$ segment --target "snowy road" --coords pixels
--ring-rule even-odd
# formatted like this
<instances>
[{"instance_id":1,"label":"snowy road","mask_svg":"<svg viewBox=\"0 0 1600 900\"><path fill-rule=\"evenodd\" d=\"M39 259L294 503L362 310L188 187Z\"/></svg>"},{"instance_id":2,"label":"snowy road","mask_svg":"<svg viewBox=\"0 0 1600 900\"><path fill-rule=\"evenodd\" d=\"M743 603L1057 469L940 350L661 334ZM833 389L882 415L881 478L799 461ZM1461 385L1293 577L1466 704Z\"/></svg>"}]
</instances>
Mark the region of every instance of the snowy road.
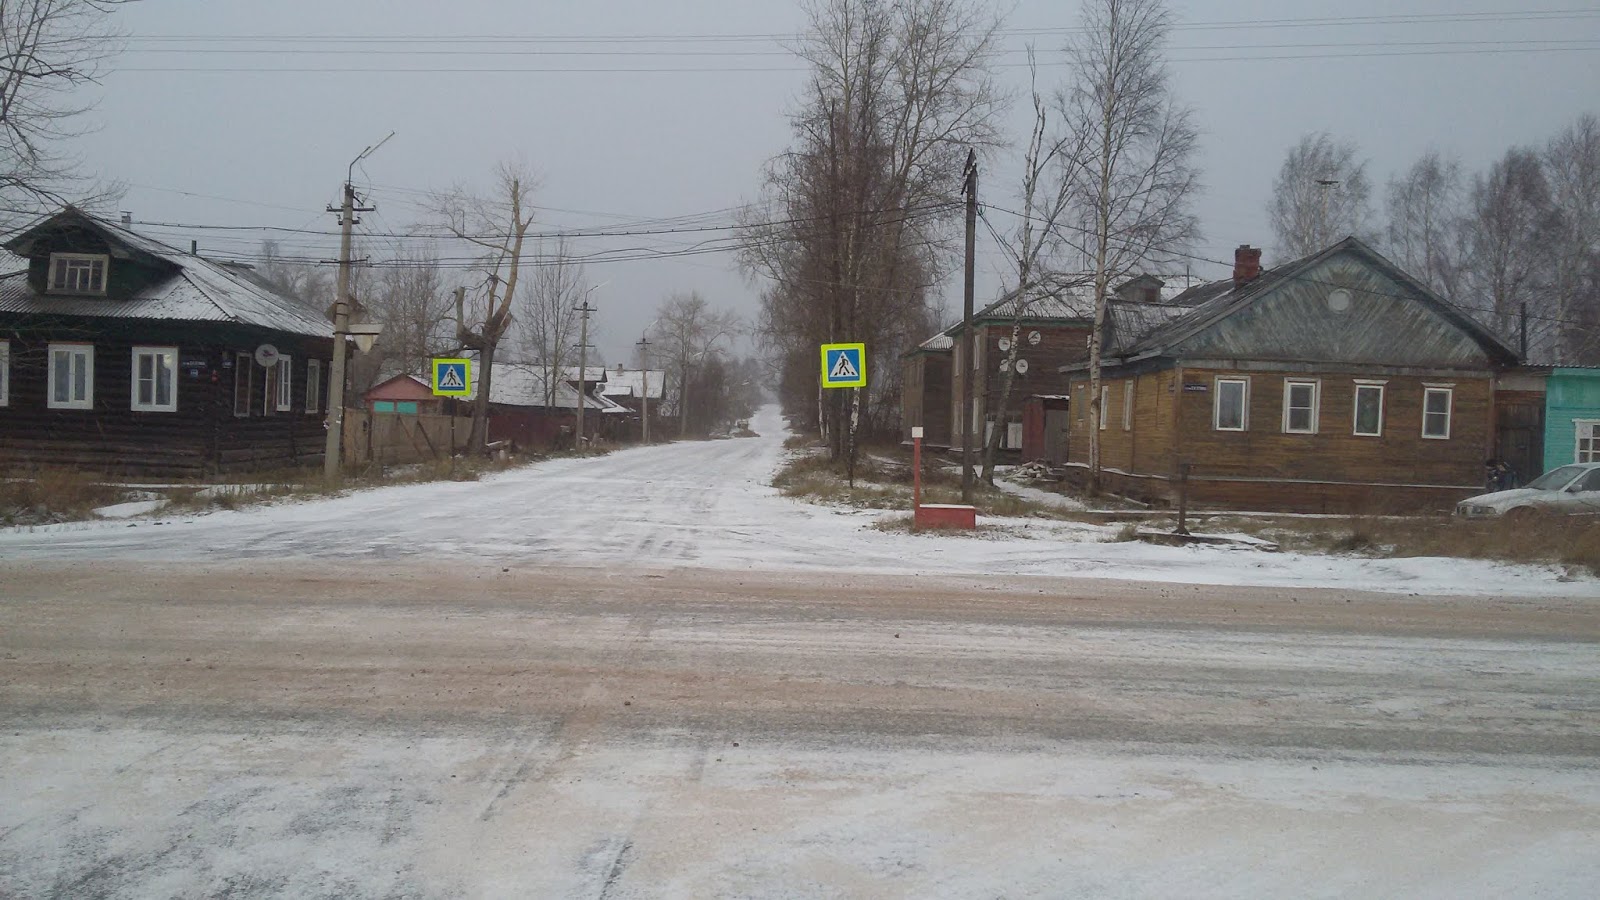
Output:
<instances>
[{"instance_id":1,"label":"snowy road","mask_svg":"<svg viewBox=\"0 0 1600 900\"><path fill-rule=\"evenodd\" d=\"M261 561L225 564L0 563L0 896L85 899L121 897L983 898L1002 897L1592 897L1600 872L1600 609L1569 599L1520 604L1314 591L955 576L916 586L896 576L524 568L419 561L367 567L307 561L291 570Z\"/></svg>"},{"instance_id":2,"label":"snowy road","mask_svg":"<svg viewBox=\"0 0 1600 900\"><path fill-rule=\"evenodd\" d=\"M1004 532L973 539L886 533L869 527L880 514L817 507L779 496L769 482L782 457L783 426L775 407L767 407L752 424L762 437L626 449L601 458L559 460L509 471L477 482L412 485L356 492L344 497L197 516L0 531L0 559L223 561L248 559L378 561L417 559L516 564L783 571L816 570L915 575L989 574L1090 577L1185 583L1347 588L1410 593L1502 596L1595 596L1600 588L1594 580L1565 581L1550 567L1501 566L1479 561L1425 559L1371 560L1105 542L1105 529L1037 520L1003 520Z\"/></svg>"}]
</instances>

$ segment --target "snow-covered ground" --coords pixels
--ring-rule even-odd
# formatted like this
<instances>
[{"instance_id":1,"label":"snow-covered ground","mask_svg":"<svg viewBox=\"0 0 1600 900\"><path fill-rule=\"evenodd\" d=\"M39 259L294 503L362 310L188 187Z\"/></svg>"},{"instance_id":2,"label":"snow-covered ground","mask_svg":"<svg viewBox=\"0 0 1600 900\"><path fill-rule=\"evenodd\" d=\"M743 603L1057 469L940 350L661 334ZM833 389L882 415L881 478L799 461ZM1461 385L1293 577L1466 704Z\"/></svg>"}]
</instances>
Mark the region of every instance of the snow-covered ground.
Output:
<instances>
[{"instance_id":1,"label":"snow-covered ground","mask_svg":"<svg viewBox=\"0 0 1600 900\"><path fill-rule=\"evenodd\" d=\"M625 449L604 457L559 460L502 473L477 482L411 485L362 491L331 499L284 503L236 511L122 522L79 523L0 532L0 559L127 559L140 561L314 558L356 560L407 558L541 564L777 570L819 569L916 575L969 574L1072 576L1205 584L1348 588L1391 592L1517 596L1596 596L1600 587L1593 579L1567 580L1554 568L1435 558L1379 560L1104 542L1111 529L1042 520L997 520L1003 530L979 536L932 536L878 531L870 525L885 514L827 508L783 498L769 484L782 455L783 425L775 407L766 407L751 424L762 437Z\"/></svg>"}]
</instances>

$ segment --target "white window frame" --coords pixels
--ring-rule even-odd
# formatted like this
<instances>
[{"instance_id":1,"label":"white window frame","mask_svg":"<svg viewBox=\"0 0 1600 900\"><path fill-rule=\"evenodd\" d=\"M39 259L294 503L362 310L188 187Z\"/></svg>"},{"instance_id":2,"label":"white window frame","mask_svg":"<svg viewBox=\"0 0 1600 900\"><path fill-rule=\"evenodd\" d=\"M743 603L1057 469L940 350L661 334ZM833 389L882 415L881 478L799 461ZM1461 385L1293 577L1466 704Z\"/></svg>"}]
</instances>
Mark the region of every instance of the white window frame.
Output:
<instances>
[{"instance_id":1,"label":"white window frame","mask_svg":"<svg viewBox=\"0 0 1600 900\"><path fill-rule=\"evenodd\" d=\"M1213 427L1215 431L1248 432L1249 424L1250 392L1250 377L1229 377L1219 376L1214 379ZM1220 418L1222 393L1224 384L1231 385L1239 384L1242 388L1240 411L1240 425L1236 427L1223 427Z\"/></svg>"},{"instance_id":2,"label":"white window frame","mask_svg":"<svg viewBox=\"0 0 1600 900\"><path fill-rule=\"evenodd\" d=\"M94 344L62 342L48 344L47 389L47 409L92 410L94 406ZM55 391L57 366L57 354L64 352L83 357L85 395L80 398L70 398L65 401L57 401ZM71 390L75 365L69 367L69 396Z\"/></svg>"},{"instance_id":3,"label":"white window frame","mask_svg":"<svg viewBox=\"0 0 1600 900\"><path fill-rule=\"evenodd\" d=\"M1573 419L1575 431L1574 454L1574 463L1600 462L1600 419ZM1582 445L1585 440L1590 442L1589 458L1585 460Z\"/></svg>"},{"instance_id":4,"label":"white window frame","mask_svg":"<svg viewBox=\"0 0 1600 900\"><path fill-rule=\"evenodd\" d=\"M1440 385L1424 385L1423 400L1421 415L1421 438L1431 440L1450 440L1453 428L1453 387ZM1429 414L1428 405L1429 397L1434 394L1444 394L1447 399L1444 415L1444 434L1429 434L1428 429Z\"/></svg>"},{"instance_id":5,"label":"white window frame","mask_svg":"<svg viewBox=\"0 0 1600 900\"><path fill-rule=\"evenodd\" d=\"M234 357L234 385L233 416L237 418L248 418L251 413L251 405L253 401L254 363L252 355L245 352L235 352ZM239 399L242 395L245 400L245 407L242 413L239 409ZM243 391L241 395L241 379Z\"/></svg>"},{"instance_id":6,"label":"white window frame","mask_svg":"<svg viewBox=\"0 0 1600 900\"><path fill-rule=\"evenodd\" d=\"M1132 378L1123 383L1123 417L1122 426L1124 431L1131 431L1134 409L1134 399L1135 395L1134 388L1135 382Z\"/></svg>"},{"instance_id":7,"label":"white window frame","mask_svg":"<svg viewBox=\"0 0 1600 900\"><path fill-rule=\"evenodd\" d=\"M1368 382L1358 381L1355 385L1352 406L1352 436L1382 437L1386 418L1386 382ZM1378 419L1376 431L1364 432L1360 430L1360 398L1363 391L1378 391Z\"/></svg>"},{"instance_id":8,"label":"white window frame","mask_svg":"<svg viewBox=\"0 0 1600 900\"><path fill-rule=\"evenodd\" d=\"M1295 378L1284 378L1282 430L1285 434L1319 434L1320 416L1320 392L1321 381L1317 379ZM1303 386L1311 388L1310 423L1308 428L1293 428L1291 412L1294 408L1291 403L1294 388Z\"/></svg>"},{"instance_id":9,"label":"white window frame","mask_svg":"<svg viewBox=\"0 0 1600 900\"><path fill-rule=\"evenodd\" d=\"M268 380L275 386L276 396L267 399L275 412L288 412L292 410L292 358L288 355L281 355L275 363L276 371L276 381Z\"/></svg>"},{"instance_id":10,"label":"white window frame","mask_svg":"<svg viewBox=\"0 0 1600 900\"><path fill-rule=\"evenodd\" d=\"M306 414L317 414L320 409L321 375L321 359L308 359L307 364L305 410Z\"/></svg>"},{"instance_id":11,"label":"white window frame","mask_svg":"<svg viewBox=\"0 0 1600 900\"><path fill-rule=\"evenodd\" d=\"M109 256L104 254L62 253L51 253L46 293L78 295L105 295L109 268ZM71 287L57 287L57 277L62 270L76 263L87 264L89 281L93 281L95 263L99 264L99 286L86 289L78 289Z\"/></svg>"},{"instance_id":12,"label":"white window frame","mask_svg":"<svg viewBox=\"0 0 1600 900\"><path fill-rule=\"evenodd\" d=\"M177 412L178 376L178 348L171 346L135 346L132 350L132 357L130 391L130 410L142 412ZM164 404L156 402L158 394L158 385L154 378L156 371L152 371L151 400L148 404L140 401L141 378L140 365L142 357L149 358L166 357L167 369L170 379L169 402Z\"/></svg>"},{"instance_id":13,"label":"white window frame","mask_svg":"<svg viewBox=\"0 0 1600 900\"><path fill-rule=\"evenodd\" d=\"M0 407L6 407L9 403L10 366L10 346L9 341L0 341Z\"/></svg>"},{"instance_id":14,"label":"white window frame","mask_svg":"<svg viewBox=\"0 0 1600 900\"><path fill-rule=\"evenodd\" d=\"M1109 384L1102 384L1100 391L1100 399L1098 417L1098 428L1102 431L1106 430L1108 425L1109 389Z\"/></svg>"}]
</instances>

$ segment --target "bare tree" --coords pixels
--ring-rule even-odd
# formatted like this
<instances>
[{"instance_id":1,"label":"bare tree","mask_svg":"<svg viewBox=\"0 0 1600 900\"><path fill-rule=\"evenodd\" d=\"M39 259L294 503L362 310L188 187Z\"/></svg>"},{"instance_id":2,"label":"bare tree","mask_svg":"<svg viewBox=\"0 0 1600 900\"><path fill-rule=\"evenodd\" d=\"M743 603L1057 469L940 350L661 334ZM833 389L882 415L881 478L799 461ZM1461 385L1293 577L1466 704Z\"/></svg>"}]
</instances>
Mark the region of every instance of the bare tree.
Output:
<instances>
[{"instance_id":1,"label":"bare tree","mask_svg":"<svg viewBox=\"0 0 1600 900\"><path fill-rule=\"evenodd\" d=\"M10 0L0 3L0 197L12 205L55 206L65 202L64 195L82 187L76 158L61 149L62 142L82 134L81 116L90 106L83 101L82 87L98 81L101 63L121 49L121 35L110 21L114 8L130 0Z\"/></svg>"},{"instance_id":2,"label":"bare tree","mask_svg":"<svg viewBox=\"0 0 1600 900\"><path fill-rule=\"evenodd\" d=\"M836 459L847 451L845 392L822 392L813 363L818 343L833 341L864 341L872 358L868 370L895 366L898 355L928 322L928 292L944 267L941 243L953 236L954 200L968 148L988 149L998 142L992 122L1000 103L988 70L996 42L996 19L968 0L815 0L807 8L811 27L795 49L812 70L805 98L791 118L796 144L767 167L766 202L752 211L746 227L743 262L749 274L770 281L763 295L762 338L790 370L780 380L783 399L798 407L807 385Z\"/></svg>"},{"instance_id":3,"label":"bare tree","mask_svg":"<svg viewBox=\"0 0 1600 900\"><path fill-rule=\"evenodd\" d=\"M1462 177L1459 162L1430 150L1401 175L1390 180L1387 190L1386 205L1388 245L1393 256L1405 270L1445 298L1454 298L1459 266L1456 235L1462 213Z\"/></svg>"},{"instance_id":4,"label":"bare tree","mask_svg":"<svg viewBox=\"0 0 1600 900\"><path fill-rule=\"evenodd\" d=\"M1053 291L1080 287L1082 282L1064 277L1058 264L1065 251L1074 251L1073 259L1082 258L1083 237L1062 230L1072 209L1072 179L1061 177L1068 161L1082 158L1090 132L1065 129L1061 115L1051 120L1052 107L1039 90L1033 47L1028 48L1033 119L1025 154L1020 198L1022 217L1005 244L1015 276L1006 293L1014 298L1011 332L1001 367L1001 388L996 409L987 411L985 419L992 423L983 449L981 478L993 485L995 464L1002 435L1003 417L1013 393L1023 320L1033 302Z\"/></svg>"},{"instance_id":5,"label":"bare tree","mask_svg":"<svg viewBox=\"0 0 1600 900\"><path fill-rule=\"evenodd\" d=\"M673 401L680 425L680 437L687 435L689 419L689 395L697 369L723 351L739 333L740 325L737 316L729 312L712 310L704 298L695 292L671 294L664 302L653 330L653 342L656 347L656 357L666 370L669 383L674 384Z\"/></svg>"},{"instance_id":6,"label":"bare tree","mask_svg":"<svg viewBox=\"0 0 1600 900\"><path fill-rule=\"evenodd\" d=\"M1571 365L1600 364L1600 118L1587 113L1552 139L1544 150L1544 164L1557 217L1551 247L1551 279L1547 314L1560 333L1553 345L1553 362Z\"/></svg>"},{"instance_id":7,"label":"bare tree","mask_svg":"<svg viewBox=\"0 0 1600 900\"><path fill-rule=\"evenodd\" d=\"M1173 97L1163 54L1173 17L1163 0L1085 0L1082 31L1069 42L1067 52L1071 81L1061 94L1060 105L1067 132L1085 135L1081 149L1061 162L1066 195L1074 218L1071 240L1080 247L1093 290L1094 320L1089 356L1091 386L1089 404L1090 466L1089 491L1098 492L1100 473L1100 383L1107 308L1111 285L1187 246L1198 234L1198 223L1189 209L1199 181L1191 161L1198 140L1191 111Z\"/></svg>"},{"instance_id":8,"label":"bare tree","mask_svg":"<svg viewBox=\"0 0 1600 900\"><path fill-rule=\"evenodd\" d=\"M450 351L455 345L454 324L451 286L447 284L437 256L431 248L399 249L367 290L360 292L366 299L368 319L383 324L382 336L368 353L358 354L357 386L366 381L368 387L382 378L398 374L426 375L430 359Z\"/></svg>"},{"instance_id":9,"label":"bare tree","mask_svg":"<svg viewBox=\"0 0 1600 900\"><path fill-rule=\"evenodd\" d=\"M578 308L583 302L587 285L583 266L572 259L567 242L563 237L550 247L541 245L535 250L541 264L530 273L527 288L517 306L521 347L526 360L540 366L544 372L545 406L551 406L563 370L577 356L574 347L578 339L580 314Z\"/></svg>"},{"instance_id":10,"label":"bare tree","mask_svg":"<svg viewBox=\"0 0 1600 900\"><path fill-rule=\"evenodd\" d=\"M1320 251L1345 236L1366 234L1370 217L1370 184L1366 173L1367 163L1359 158L1359 149L1354 143L1338 141L1325 131L1306 135L1288 152L1275 181L1267 210L1276 238L1278 252L1290 258L1298 258Z\"/></svg>"},{"instance_id":11,"label":"bare tree","mask_svg":"<svg viewBox=\"0 0 1600 900\"><path fill-rule=\"evenodd\" d=\"M1538 356L1545 343L1544 318L1532 319L1526 336L1523 330L1525 306L1537 316L1540 299L1546 296L1550 273L1550 253L1559 223L1539 153L1528 148L1513 148L1490 168L1489 172L1474 179L1462 228L1463 266L1462 296L1474 299L1469 311L1514 345L1524 344Z\"/></svg>"},{"instance_id":12,"label":"bare tree","mask_svg":"<svg viewBox=\"0 0 1600 900\"><path fill-rule=\"evenodd\" d=\"M503 162L496 170L494 193L486 196L475 195L462 188L434 198L431 204L433 213L451 236L479 250L478 269L485 281L474 291L470 308L463 289L456 294L455 337L461 347L477 352L479 369L469 447L481 452L486 449L488 408L496 351L512 325L512 312L521 273L526 235L534 219L530 202L535 180L521 165Z\"/></svg>"}]
</instances>

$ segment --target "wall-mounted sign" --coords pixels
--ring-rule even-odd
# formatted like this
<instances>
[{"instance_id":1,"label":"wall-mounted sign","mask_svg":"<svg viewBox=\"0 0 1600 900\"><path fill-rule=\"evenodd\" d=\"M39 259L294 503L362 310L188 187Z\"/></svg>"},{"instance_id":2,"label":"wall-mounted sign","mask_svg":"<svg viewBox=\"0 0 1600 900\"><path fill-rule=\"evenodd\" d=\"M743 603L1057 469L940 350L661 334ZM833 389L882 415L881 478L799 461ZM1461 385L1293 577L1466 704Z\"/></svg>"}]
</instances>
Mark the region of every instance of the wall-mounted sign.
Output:
<instances>
[{"instance_id":1,"label":"wall-mounted sign","mask_svg":"<svg viewBox=\"0 0 1600 900\"><path fill-rule=\"evenodd\" d=\"M1205 383L1185 383L1182 390L1187 393L1207 393L1209 390L1209 385Z\"/></svg>"}]
</instances>

